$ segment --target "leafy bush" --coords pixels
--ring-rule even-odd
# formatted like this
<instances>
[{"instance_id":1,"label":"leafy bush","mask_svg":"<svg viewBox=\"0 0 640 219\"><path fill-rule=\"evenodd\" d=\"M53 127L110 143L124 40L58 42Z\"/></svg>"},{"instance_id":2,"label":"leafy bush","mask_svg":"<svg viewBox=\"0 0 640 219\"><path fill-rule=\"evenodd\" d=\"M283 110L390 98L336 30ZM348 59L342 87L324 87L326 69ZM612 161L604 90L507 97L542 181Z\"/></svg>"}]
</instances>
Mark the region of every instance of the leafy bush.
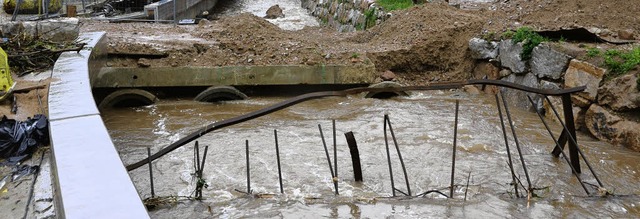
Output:
<instances>
[{"instance_id":1,"label":"leafy bush","mask_svg":"<svg viewBox=\"0 0 640 219\"><path fill-rule=\"evenodd\" d=\"M514 44L517 43L523 42L523 50L520 57L524 60L527 60L531 58L533 49L541 43L547 41L547 39L537 33L532 29L528 27L520 27L515 33L512 38Z\"/></svg>"}]
</instances>

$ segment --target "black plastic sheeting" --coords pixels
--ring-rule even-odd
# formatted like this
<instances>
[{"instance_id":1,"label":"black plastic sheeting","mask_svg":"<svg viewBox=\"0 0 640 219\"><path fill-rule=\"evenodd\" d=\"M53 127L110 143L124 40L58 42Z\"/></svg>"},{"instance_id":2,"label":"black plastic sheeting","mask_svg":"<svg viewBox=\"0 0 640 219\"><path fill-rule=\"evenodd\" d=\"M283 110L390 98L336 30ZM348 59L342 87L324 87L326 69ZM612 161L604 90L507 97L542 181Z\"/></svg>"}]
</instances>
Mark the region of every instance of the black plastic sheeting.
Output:
<instances>
[{"instance_id":1,"label":"black plastic sheeting","mask_svg":"<svg viewBox=\"0 0 640 219\"><path fill-rule=\"evenodd\" d=\"M611 38L604 38L594 33L592 33L588 30L584 28L574 28L572 29L551 30L541 31L537 31L538 34L547 38L554 39L558 40L563 38L568 41L581 42L603 43L620 44L629 44L637 42L633 40L623 40Z\"/></svg>"},{"instance_id":2,"label":"black plastic sheeting","mask_svg":"<svg viewBox=\"0 0 640 219\"><path fill-rule=\"evenodd\" d=\"M35 116L24 121L17 121L3 116L0 122L0 158L5 159L10 163L17 163L31 157L38 147L42 145L49 145L48 119L43 115L35 115Z\"/></svg>"}]
</instances>

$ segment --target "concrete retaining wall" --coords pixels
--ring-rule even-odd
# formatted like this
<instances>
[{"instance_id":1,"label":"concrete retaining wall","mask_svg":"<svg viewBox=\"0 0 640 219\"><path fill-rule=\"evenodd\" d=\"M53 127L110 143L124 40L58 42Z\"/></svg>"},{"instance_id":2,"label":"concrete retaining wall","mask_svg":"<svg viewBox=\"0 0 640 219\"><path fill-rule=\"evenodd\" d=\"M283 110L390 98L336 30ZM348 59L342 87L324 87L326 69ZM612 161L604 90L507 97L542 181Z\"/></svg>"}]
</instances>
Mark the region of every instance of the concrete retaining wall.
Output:
<instances>
[{"instance_id":1,"label":"concrete retaining wall","mask_svg":"<svg viewBox=\"0 0 640 219\"><path fill-rule=\"evenodd\" d=\"M112 142L93 99L89 75L89 71L98 71L103 64L106 53L106 37L104 31L95 33L82 33L79 38L88 44L79 52L67 52L62 54L54 65L49 93L49 101L50 133L52 149L56 215L63 218L150 218Z\"/></svg>"},{"instance_id":2,"label":"concrete retaining wall","mask_svg":"<svg viewBox=\"0 0 640 219\"><path fill-rule=\"evenodd\" d=\"M213 67L188 67L130 68L117 68L105 67L96 75L92 75L92 87L96 88L115 87L159 87L182 86L245 85L286 85L309 84L370 84L375 82L377 75L373 64L344 66L340 65L320 66L293 65L273 66L235 66ZM181 77L176 77L177 73Z\"/></svg>"},{"instance_id":3,"label":"concrete retaining wall","mask_svg":"<svg viewBox=\"0 0 640 219\"><path fill-rule=\"evenodd\" d=\"M173 20L174 10L174 1L176 1L175 4L176 20L185 19L192 19L204 11L208 11L214 7L219 0L164 0L144 6L145 14L152 15L155 20Z\"/></svg>"}]
</instances>

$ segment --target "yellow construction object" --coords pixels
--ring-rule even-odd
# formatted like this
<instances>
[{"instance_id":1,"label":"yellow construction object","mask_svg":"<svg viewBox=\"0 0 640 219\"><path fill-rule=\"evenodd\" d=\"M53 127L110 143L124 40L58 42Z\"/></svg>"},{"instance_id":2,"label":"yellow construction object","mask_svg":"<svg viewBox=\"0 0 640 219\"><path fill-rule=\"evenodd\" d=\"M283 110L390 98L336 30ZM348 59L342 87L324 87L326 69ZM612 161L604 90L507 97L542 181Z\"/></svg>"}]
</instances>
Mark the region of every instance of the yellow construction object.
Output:
<instances>
[{"instance_id":1,"label":"yellow construction object","mask_svg":"<svg viewBox=\"0 0 640 219\"><path fill-rule=\"evenodd\" d=\"M15 81L14 83L10 72L9 70L8 57L8 56L0 46L0 101L2 101L9 97L12 93L15 86Z\"/></svg>"}]
</instances>

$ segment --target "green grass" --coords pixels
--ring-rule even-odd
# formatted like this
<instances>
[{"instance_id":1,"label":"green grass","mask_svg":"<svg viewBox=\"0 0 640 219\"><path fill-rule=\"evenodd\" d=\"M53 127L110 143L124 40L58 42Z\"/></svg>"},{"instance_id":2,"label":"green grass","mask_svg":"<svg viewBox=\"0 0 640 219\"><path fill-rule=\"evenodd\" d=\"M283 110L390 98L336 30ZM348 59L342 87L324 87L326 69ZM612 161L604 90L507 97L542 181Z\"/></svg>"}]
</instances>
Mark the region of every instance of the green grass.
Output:
<instances>
[{"instance_id":1,"label":"green grass","mask_svg":"<svg viewBox=\"0 0 640 219\"><path fill-rule=\"evenodd\" d=\"M629 51L607 50L604 54L604 65L609 69L611 74L607 76L611 78L618 76L627 72L633 69L640 64L640 47L637 47Z\"/></svg>"},{"instance_id":2,"label":"green grass","mask_svg":"<svg viewBox=\"0 0 640 219\"><path fill-rule=\"evenodd\" d=\"M561 43L567 42L566 38L563 38L565 37L561 35L561 36L557 41Z\"/></svg>"},{"instance_id":3,"label":"green grass","mask_svg":"<svg viewBox=\"0 0 640 219\"><path fill-rule=\"evenodd\" d=\"M524 60L528 60L531 58L533 49L541 43L547 41L547 39L537 33L532 29L528 27L521 27L514 33L512 38L514 44L517 43L523 42L523 50L520 57Z\"/></svg>"},{"instance_id":4,"label":"green grass","mask_svg":"<svg viewBox=\"0 0 640 219\"><path fill-rule=\"evenodd\" d=\"M376 9L372 7L373 8L371 8L364 12L365 17L365 22L364 29L368 29L374 26L376 22L377 17L376 16Z\"/></svg>"},{"instance_id":5,"label":"green grass","mask_svg":"<svg viewBox=\"0 0 640 219\"><path fill-rule=\"evenodd\" d=\"M496 39L496 35L497 35L495 32L491 31L487 32L483 34L482 34L481 38L487 41L494 41Z\"/></svg>"},{"instance_id":6,"label":"green grass","mask_svg":"<svg viewBox=\"0 0 640 219\"><path fill-rule=\"evenodd\" d=\"M396 10L409 8L409 7L413 6L413 4L411 0L377 0L376 3L382 7L386 12Z\"/></svg>"},{"instance_id":7,"label":"green grass","mask_svg":"<svg viewBox=\"0 0 640 219\"><path fill-rule=\"evenodd\" d=\"M501 36L501 39L506 40L504 39L509 39L513 38L513 37L515 34L516 33L511 30L506 30L508 31L503 32Z\"/></svg>"},{"instance_id":8,"label":"green grass","mask_svg":"<svg viewBox=\"0 0 640 219\"><path fill-rule=\"evenodd\" d=\"M600 55L601 53L599 49L595 48L592 47L587 50L587 54L586 54L587 56L592 58Z\"/></svg>"}]
</instances>

